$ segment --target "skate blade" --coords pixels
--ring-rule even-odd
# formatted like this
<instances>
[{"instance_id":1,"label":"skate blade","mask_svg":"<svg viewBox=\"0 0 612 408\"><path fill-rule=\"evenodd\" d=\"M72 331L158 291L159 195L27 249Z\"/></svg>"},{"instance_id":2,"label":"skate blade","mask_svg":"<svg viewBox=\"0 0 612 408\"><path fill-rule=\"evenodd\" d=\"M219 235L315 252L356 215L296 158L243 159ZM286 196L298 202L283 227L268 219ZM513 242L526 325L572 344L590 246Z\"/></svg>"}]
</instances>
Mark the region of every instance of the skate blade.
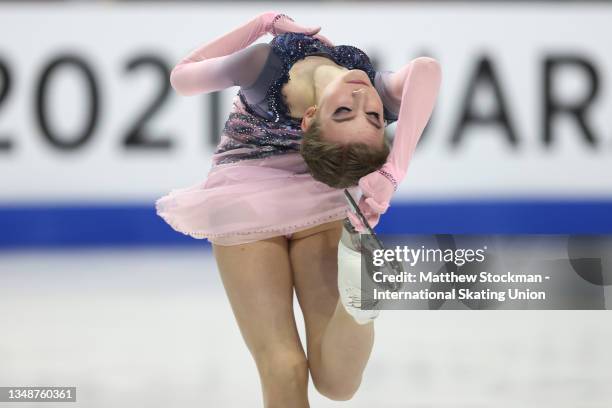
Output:
<instances>
[{"instance_id":1,"label":"skate blade","mask_svg":"<svg viewBox=\"0 0 612 408\"><path fill-rule=\"evenodd\" d=\"M370 254L375 250L386 250L386 248L372 228L364 215L359 208L356 202L348 190L344 189L344 194L353 212L357 214L360 220L366 228L370 236L365 239L362 239L362 243ZM403 264L399 262L395 261L386 261L382 267L378 268L383 274L401 276L404 272ZM402 285L396 282L392 283L387 282L386 284L376 286L395 292L401 289ZM371 279L372 278L370 268L367 269ZM372 261L369 259L366 261ZM369 262L366 264L370 265Z\"/></svg>"}]
</instances>

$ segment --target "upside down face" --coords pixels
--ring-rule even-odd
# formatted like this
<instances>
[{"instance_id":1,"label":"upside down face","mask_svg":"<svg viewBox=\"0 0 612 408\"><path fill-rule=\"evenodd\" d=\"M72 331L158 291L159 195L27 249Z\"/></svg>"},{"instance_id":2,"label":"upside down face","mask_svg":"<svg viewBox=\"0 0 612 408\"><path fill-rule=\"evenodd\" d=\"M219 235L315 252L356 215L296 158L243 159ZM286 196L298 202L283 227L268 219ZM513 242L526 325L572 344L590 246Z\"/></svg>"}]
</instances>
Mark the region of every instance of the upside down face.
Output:
<instances>
[{"instance_id":1,"label":"upside down face","mask_svg":"<svg viewBox=\"0 0 612 408\"><path fill-rule=\"evenodd\" d=\"M383 143L385 123L383 117L383 106L381 98L365 72L360 70L349 70L337 77L326 86L319 100L319 108L309 107L304 114L303 128L307 128L313 120L317 120L321 129L322 137L330 141L334 141L342 144L359 142L374 146L378 146Z\"/></svg>"}]
</instances>

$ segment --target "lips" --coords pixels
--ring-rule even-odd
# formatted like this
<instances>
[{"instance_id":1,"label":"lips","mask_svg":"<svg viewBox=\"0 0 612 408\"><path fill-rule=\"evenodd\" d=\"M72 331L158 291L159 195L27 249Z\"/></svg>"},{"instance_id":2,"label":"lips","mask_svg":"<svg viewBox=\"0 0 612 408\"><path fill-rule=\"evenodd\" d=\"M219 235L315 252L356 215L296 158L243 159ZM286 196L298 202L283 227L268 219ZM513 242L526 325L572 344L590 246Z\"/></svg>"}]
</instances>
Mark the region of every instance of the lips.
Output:
<instances>
[{"instance_id":1,"label":"lips","mask_svg":"<svg viewBox=\"0 0 612 408\"><path fill-rule=\"evenodd\" d=\"M367 82L359 80L350 80L352 81L347 81L347 83L355 84L359 84L369 86L369 84Z\"/></svg>"}]
</instances>

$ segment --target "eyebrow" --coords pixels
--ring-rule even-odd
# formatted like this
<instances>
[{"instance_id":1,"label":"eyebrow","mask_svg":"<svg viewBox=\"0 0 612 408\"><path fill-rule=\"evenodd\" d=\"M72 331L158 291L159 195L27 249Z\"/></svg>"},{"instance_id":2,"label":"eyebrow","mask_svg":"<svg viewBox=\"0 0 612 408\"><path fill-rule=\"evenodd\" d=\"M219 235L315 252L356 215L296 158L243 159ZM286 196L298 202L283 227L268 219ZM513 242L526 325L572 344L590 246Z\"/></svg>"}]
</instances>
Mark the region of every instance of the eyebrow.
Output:
<instances>
[{"instance_id":1,"label":"eyebrow","mask_svg":"<svg viewBox=\"0 0 612 408\"><path fill-rule=\"evenodd\" d=\"M336 122L343 122L348 121L353 119L355 117L350 117L341 119L332 118L332 120L334 120ZM377 129L381 129L381 126L377 123L372 122L369 118L367 118L367 122L369 123Z\"/></svg>"}]
</instances>

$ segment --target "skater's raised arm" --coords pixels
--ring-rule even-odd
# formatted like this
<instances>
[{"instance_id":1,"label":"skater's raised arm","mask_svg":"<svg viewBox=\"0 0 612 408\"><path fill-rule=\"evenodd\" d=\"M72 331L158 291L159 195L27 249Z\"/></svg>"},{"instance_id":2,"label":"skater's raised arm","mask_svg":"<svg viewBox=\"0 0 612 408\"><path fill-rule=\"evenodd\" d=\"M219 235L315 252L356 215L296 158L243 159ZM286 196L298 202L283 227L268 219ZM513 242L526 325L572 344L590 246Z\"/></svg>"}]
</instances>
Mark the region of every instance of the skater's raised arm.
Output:
<instances>
[{"instance_id":1,"label":"skater's raised arm","mask_svg":"<svg viewBox=\"0 0 612 408\"><path fill-rule=\"evenodd\" d=\"M393 185L393 180L399 185L405 176L414 151L433 110L441 82L441 67L435 59L428 57L420 57L413 60L401 69L390 76L389 93L401 100L399 115L392 148L389 157L381 170L390 174L389 180Z\"/></svg>"},{"instance_id":2,"label":"skater's raised arm","mask_svg":"<svg viewBox=\"0 0 612 408\"><path fill-rule=\"evenodd\" d=\"M271 29L272 22L278 13L272 12L266 12L256 16L246 23L236 28L228 33L198 47L177 63L171 72L170 79L172 86L178 93L185 96L221 90L236 85L238 81L237 75L227 70L232 64L228 64L228 57L237 52L244 49L265 34Z\"/></svg>"},{"instance_id":3,"label":"skater's raised arm","mask_svg":"<svg viewBox=\"0 0 612 408\"><path fill-rule=\"evenodd\" d=\"M292 21L288 16L275 12L264 12L226 34L195 49L180 61L171 71L170 80L172 87L180 94L186 96L217 91L234 86L247 86L254 82L262 68L269 53L269 46L265 44L259 44L249 47L254 42L267 33L276 34L287 32L300 32L314 36L321 27L304 27Z\"/></svg>"},{"instance_id":4,"label":"skater's raised arm","mask_svg":"<svg viewBox=\"0 0 612 408\"><path fill-rule=\"evenodd\" d=\"M368 174L360 179L359 186L363 193L359 206L366 216L372 227L378 222L380 215L386 211L393 193L404 178L418 141L432 113L441 83L441 67L435 59L427 57L419 57L411 61L400 70L388 76L385 85L387 94L400 101L399 114L392 149L385 164L379 171ZM363 227L356 217L350 217L354 226L361 230Z\"/></svg>"}]
</instances>

